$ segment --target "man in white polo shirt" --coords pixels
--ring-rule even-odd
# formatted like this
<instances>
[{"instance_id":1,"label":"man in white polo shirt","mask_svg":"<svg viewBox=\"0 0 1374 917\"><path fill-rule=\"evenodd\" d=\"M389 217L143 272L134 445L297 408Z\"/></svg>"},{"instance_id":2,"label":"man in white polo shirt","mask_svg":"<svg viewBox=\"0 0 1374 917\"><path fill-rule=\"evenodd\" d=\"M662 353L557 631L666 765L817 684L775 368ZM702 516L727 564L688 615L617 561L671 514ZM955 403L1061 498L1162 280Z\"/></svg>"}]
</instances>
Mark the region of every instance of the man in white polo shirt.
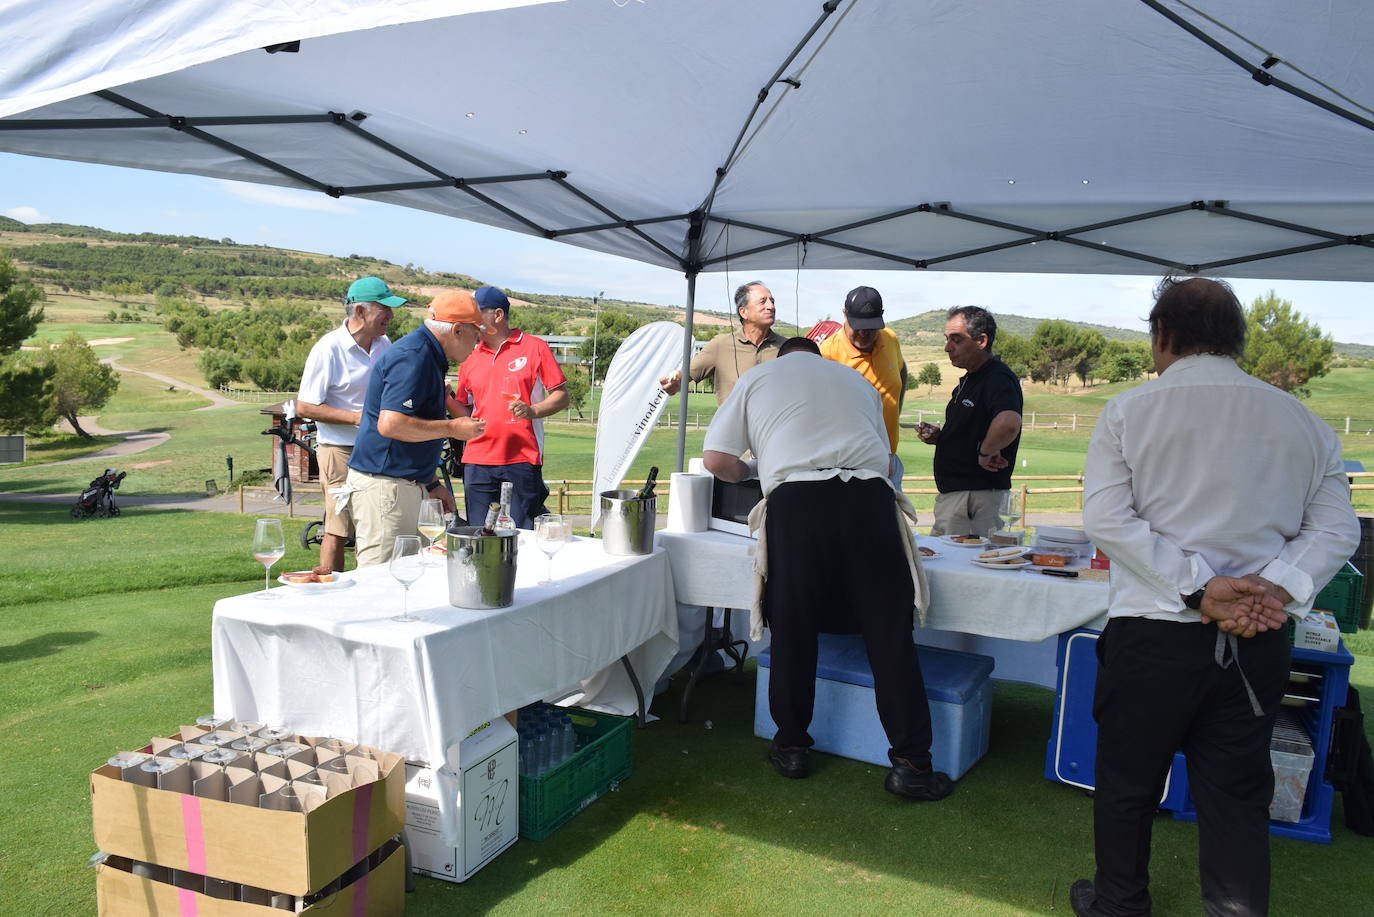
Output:
<instances>
[{"instance_id":1,"label":"man in white polo shirt","mask_svg":"<svg viewBox=\"0 0 1374 917\"><path fill-rule=\"evenodd\" d=\"M391 344L385 333L392 318L392 309L405 304L408 300L393 294L382 279L366 276L351 284L345 299L346 322L317 341L307 359L296 403L297 415L317 423L317 460L325 499L324 534L321 544L320 567L336 571L344 570L345 541L354 535L351 517L337 513L332 491L344 485L367 387L374 363Z\"/></svg>"}]
</instances>

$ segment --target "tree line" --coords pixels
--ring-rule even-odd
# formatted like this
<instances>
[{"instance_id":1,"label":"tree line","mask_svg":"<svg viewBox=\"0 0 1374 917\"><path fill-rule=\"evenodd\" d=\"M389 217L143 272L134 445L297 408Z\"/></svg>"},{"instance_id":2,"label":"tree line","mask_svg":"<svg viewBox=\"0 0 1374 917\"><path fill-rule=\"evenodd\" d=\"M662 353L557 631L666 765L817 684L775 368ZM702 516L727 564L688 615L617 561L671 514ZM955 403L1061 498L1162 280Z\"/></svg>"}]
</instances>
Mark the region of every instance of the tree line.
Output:
<instances>
[{"instance_id":1,"label":"tree line","mask_svg":"<svg viewBox=\"0 0 1374 917\"><path fill-rule=\"evenodd\" d=\"M78 332L70 332L57 346L34 352L20 352L21 344L36 331L44 316L42 289L20 274L12 261L0 254L0 431L11 433L48 430L60 418L67 419L77 434L90 438L79 424L79 414L102 407L119 386L118 376L112 368L100 362L95 353Z\"/></svg>"}]
</instances>

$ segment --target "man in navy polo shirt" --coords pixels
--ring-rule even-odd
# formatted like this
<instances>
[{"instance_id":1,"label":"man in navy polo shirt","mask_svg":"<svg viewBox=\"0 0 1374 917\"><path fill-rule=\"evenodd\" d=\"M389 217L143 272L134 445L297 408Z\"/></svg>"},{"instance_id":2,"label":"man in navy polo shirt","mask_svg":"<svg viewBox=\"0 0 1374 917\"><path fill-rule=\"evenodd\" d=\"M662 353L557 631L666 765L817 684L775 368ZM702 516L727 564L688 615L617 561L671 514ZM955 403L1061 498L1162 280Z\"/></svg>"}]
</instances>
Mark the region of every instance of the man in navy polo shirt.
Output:
<instances>
[{"instance_id":1,"label":"man in navy polo shirt","mask_svg":"<svg viewBox=\"0 0 1374 917\"><path fill-rule=\"evenodd\" d=\"M417 533L420 503L427 495L439 499L448 513L454 511L454 497L435 476L444 438L471 439L482 434L486 421L464 417L450 418L444 381L449 362L460 363L471 353L482 331L482 317L471 292L453 289L433 299L425 322L387 350L374 367L364 402L358 434L349 463L348 483L356 532L356 554L359 567L390 561L396 535Z\"/></svg>"}]
</instances>

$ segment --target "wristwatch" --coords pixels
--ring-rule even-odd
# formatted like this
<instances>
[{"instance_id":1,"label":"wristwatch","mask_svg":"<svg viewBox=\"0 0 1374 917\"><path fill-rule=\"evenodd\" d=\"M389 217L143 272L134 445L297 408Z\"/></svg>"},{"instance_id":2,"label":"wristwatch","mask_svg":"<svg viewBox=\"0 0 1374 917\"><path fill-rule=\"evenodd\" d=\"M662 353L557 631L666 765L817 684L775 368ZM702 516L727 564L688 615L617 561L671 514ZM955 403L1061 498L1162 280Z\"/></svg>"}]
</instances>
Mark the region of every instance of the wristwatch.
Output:
<instances>
[{"instance_id":1,"label":"wristwatch","mask_svg":"<svg viewBox=\"0 0 1374 917\"><path fill-rule=\"evenodd\" d=\"M1194 610L1200 610L1205 591L1205 587L1198 589L1192 593L1183 597L1183 602L1187 608Z\"/></svg>"},{"instance_id":2,"label":"wristwatch","mask_svg":"<svg viewBox=\"0 0 1374 917\"><path fill-rule=\"evenodd\" d=\"M980 442L976 447L978 456L981 458L984 457L989 457L997 453L995 452L990 452L986 453L982 451L982 443Z\"/></svg>"},{"instance_id":3,"label":"wristwatch","mask_svg":"<svg viewBox=\"0 0 1374 917\"><path fill-rule=\"evenodd\" d=\"M431 493L443 485L437 478L424 486L427 493Z\"/></svg>"}]
</instances>

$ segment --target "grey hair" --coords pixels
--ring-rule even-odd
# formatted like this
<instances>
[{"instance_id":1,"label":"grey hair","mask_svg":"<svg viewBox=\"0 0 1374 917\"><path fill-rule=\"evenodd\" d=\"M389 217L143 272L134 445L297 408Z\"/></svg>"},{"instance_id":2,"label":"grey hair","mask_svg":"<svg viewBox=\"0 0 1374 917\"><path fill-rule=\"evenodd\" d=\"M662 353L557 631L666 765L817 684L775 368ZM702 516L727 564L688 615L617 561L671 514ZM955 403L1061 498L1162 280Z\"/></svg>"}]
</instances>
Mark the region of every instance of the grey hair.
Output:
<instances>
[{"instance_id":1,"label":"grey hair","mask_svg":"<svg viewBox=\"0 0 1374 917\"><path fill-rule=\"evenodd\" d=\"M370 310L376 308L383 308L383 304L373 301L344 302L345 314L345 321L352 320L355 316L355 310L359 308L363 310L364 315Z\"/></svg>"},{"instance_id":2,"label":"grey hair","mask_svg":"<svg viewBox=\"0 0 1374 917\"><path fill-rule=\"evenodd\" d=\"M423 325L436 335L445 335L450 334L454 331L455 323L450 322L446 322L431 318L424 318Z\"/></svg>"},{"instance_id":3,"label":"grey hair","mask_svg":"<svg viewBox=\"0 0 1374 917\"><path fill-rule=\"evenodd\" d=\"M982 335L988 335L988 350L991 351L997 332L997 327L995 319L989 311L981 307L975 306L957 306L949 309L947 317L951 319L957 316L963 316L970 337L974 339Z\"/></svg>"},{"instance_id":4,"label":"grey hair","mask_svg":"<svg viewBox=\"0 0 1374 917\"><path fill-rule=\"evenodd\" d=\"M737 314L747 305L749 296L749 290L754 286L766 286L762 281L754 280L743 284L736 289L734 293L734 303Z\"/></svg>"}]
</instances>

